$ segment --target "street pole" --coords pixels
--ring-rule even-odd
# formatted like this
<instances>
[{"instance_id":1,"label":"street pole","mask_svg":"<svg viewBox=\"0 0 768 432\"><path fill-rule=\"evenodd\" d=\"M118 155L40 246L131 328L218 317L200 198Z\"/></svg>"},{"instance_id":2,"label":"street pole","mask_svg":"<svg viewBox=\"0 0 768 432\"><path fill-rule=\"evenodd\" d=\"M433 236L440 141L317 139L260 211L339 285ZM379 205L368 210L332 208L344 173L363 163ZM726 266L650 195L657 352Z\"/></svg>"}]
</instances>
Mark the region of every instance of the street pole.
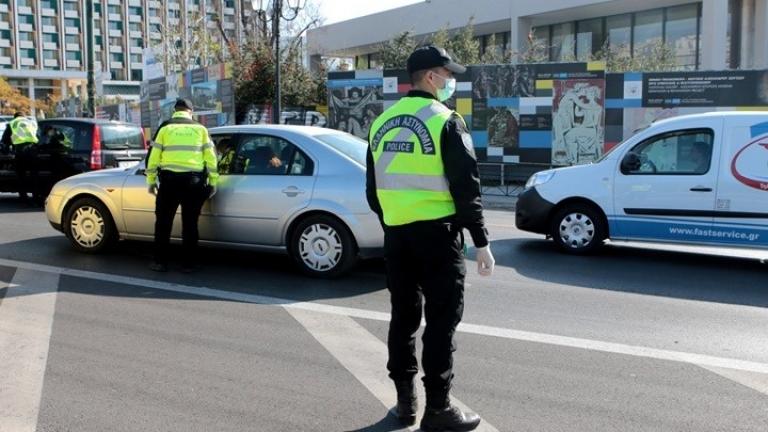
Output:
<instances>
[{"instance_id":1,"label":"street pole","mask_svg":"<svg viewBox=\"0 0 768 432\"><path fill-rule=\"evenodd\" d=\"M87 107L89 114L92 118L95 118L95 79L94 70L95 66L94 49L94 20L93 16L94 12L94 7L93 0L86 0L86 13L87 63Z\"/></svg>"},{"instance_id":2,"label":"street pole","mask_svg":"<svg viewBox=\"0 0 768 432\"><path fill-rule=\"evenodd\" d=\"M273 14L274 14L273 20L275 43L275 97L273 105L273 124L280 124L281 116L281 89L280 66L281 57L280 54L280 22L282 11L282 0L274 0Z\"/></svg>"}]
</instances>

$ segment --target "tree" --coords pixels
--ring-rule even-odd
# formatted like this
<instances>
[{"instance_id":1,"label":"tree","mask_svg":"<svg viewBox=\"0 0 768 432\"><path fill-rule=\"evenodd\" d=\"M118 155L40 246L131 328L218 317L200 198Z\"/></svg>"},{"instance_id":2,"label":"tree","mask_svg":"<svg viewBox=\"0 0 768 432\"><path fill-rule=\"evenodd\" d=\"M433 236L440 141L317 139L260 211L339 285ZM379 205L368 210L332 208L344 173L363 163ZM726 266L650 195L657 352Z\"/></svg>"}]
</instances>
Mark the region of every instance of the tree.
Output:
<instances>
[{"instance_id":1,"label":"tree","mask_svg":"<svg viewBox=\"0 0 768 432\"><path fill-rule=\"evenodd\" d=\"M225 51L221 41L216 39L204 23L207 17L200 12L190 12L185 26L180 20L178 24L152 24L158 32L162 35L160 43L153 46L162 56L166 73L185 72L202 66L221 63L225 60ZM221 30L221 34L227 37L221 26L221 11L217 11L212 19L217 23Z\"/></svg>"},{"instance_id":2,"label":"tree","mask_svg":"<svg viewBox=\"0 0 768 432\"><path fill-rule=\"evenodd\" d=\"M446 48L453 57L454 61L458 63L467 65L480 63L480 44L478 40L474 35L474 17L470 17L468 22L458 33L454 34Z\"/></svg>"},{"instance_id":3,"label":"tree","mask_svg":"<svg viewBox=\"0 0 768 432\"><path fill-rule=\"evenodd\" d=\"M510 63L513 57L511 51L502 47L500 49L496 47L496 37L494 33L488 37L486 50L481 57L481 64L503 64Z\"/></svg>"},{"instance_id":4,"label":"tree","mask_svg":"<svg viewBox=\"0 0 768 432\"><path fill-rule=\"evenodd\" d=\"M17 89L13 87L2 77L0 77L0 113L7 115L12 115L17 112L21 112L28 115L31 114L31 109L33 105L32 100L24 95ZM34 103L36 109L45 111L48 102L39 100Z\"/></svg>"},{"instance_id":5,"label":"tree","mask_svg":"<svg viewBox=\"0 0 768 432\"><path fill-rule=\"evenodd\" d=\"M385 68L406 68L407 59L416 47L416 41L411 31L405 31L396 35L391 39L383 44L380 49L382 56L382 61Z\"/></svg>"},{"instance_id":6,"label":"tree","mask_svg":"<svg viewBox=\"0 0 768 432\"><path fill-rule=\"evenodd\" d=\"M677 69L677 62L675 50L671 46L660 41L647 44L640 48L633 56L628 46L623 45L611 47L607 40L601 50L591 56L591 60L600 60L606 62L606 71L619 73L624 72L648 72L671 71Z\"/></svg>"}]
</instances>

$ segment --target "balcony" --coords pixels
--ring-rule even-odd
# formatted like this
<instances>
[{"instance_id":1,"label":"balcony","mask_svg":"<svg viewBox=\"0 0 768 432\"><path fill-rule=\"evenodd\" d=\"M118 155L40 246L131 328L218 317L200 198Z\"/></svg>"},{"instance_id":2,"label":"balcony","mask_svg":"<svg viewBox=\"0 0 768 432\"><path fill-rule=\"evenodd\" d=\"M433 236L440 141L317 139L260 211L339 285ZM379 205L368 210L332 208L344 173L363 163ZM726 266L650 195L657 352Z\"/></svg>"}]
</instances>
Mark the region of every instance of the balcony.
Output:
<instances>
[{"instance_id":1,"label":"balcony","mask_svg":"<svg viewBox=\"0 0 768 432\"><path fill-rule=\"evenodd\" d=\"M81 49L80 44L74 43L70 43L66 44L66 50L71 51L81 51Z\"/></svg>"},{"instance_id":2,"label":"balcony","mask_svg":"<svg viewBox=\"0 0 768 432\"><path fill-rule=\"evenodd\" d=\"M226 23L223 23L223 28L226 30L234 30L236 26L235 27L235 23L228 22L224 22Z\"/></svg>"},{"instance_id":3,"label":"balcony","mask_svg":"<svg viewBox=\"0 0 768 432\"><path fill-rule=\"evenodd\" d=\"M31 58L21 58L20 60L20 64L23 66L35 66L35 59Z\"/></svg>"},{"instance_id":4,"label":"balcony","mask_svg":"<svg viewBox=\"0 0 768 432\"><path fill-rule=\"evenodd\" d=\"M58 50L59 48L58 43L54 42L44 42L43 44L43 48L47 50Z\"/></svg>"},{"instance_id":5,"label":"balcony","mask_svg":"<svg viewBox=\"0 0 768 432\"><path fill-rule=\"evenodd\" d=\"M130 5L128 6L138 7L142 7L142 3L141 0L129 0L128 4Z\"/></svg>"},{"instance_id":6,"label":"balcony","mask_svg":"<svg viewBox=\"0 0 768 432\"><path fill-rule=\"evenodd\" d=\"M80 16L77 10L65 10L64 13L64 17L67 18L79 18Z\"/></svg>"},{"instance_id":7,"label":"balcony","mask_svg":"<svg viewBox=\"0 0 768 432\"><path fill-rule=\"evenodd\" d=\"M119 22L123 20L123 18L121 14L116 14L110 13L108 16L109 21L115 21Z\"/></svg>"},{"instance_id":8,"label":"balcony","mask_svg":"<svg viewBox=\"0 0 768 432\"><path fill-rule=\"evenodd\" d=\"M0 65L10 65L12 64L12 60L10 57L6 57L0 56Z\"/></svg>"},{"instance_id":9,"label":"balcony","mask_svg":"<svg viewBox=\"0 0 768 432\"><path fill-rule=\"evenodd\" d=\"M130 15L129 18L129 22L136 22L141 23L142 21L142 16L136 15Z\"/></svg>"},{"instance_id":10,"label":"balcony","mask_svg":"<svg viewBox=\"0 0 768 432\"><path fill-rule=\"evenodd\" d=\"M65 32L65 34L72 35L76 35L80 34L80 29L77 27L66 27Z\"/></svg>"},{"instance_id":11,"label":"balcony","mask_svg":"<svg viewBox=\"0 0 768 432\"><path fill-rule=\"evenodd\" d=\"M139 38L143 37L143 33L140 31L130 31L129 36L133 38Z\"/></svg>"},{"instance_id":12,"label":"balcony","mask_svg":"<svg viewBox=\"0 0 768 432\"><path fill-rule=\"evenodd\" d=\"M109 0L108 3L110 5L115 5L120 6L121 4L121 0Z\"/></svg>"},{"instance_id":13,"label":"balcony","mask_svg":"<svg viewBox=\"0 0 768 432\"><path fill-rule=\"evenodd\" d=\"M43 25L42 27L42 31L45 33L58 33L58 30L56 26L48 25Z\"/></svg>"},{"instance_id":14,"label":"balcony","mask_svg":"<svg viewBox=\"0 0 768 432\"><path fill-rule=\"evenodd\" d=\"M0 39L0 47L5 48L9 48L11 45L11 41L7 39Z\"/></svg>"},{"instance_id":15,"label":"balcony","mask_svg":"<svg viewBox=\"0 0 768 432\"><path fill-rule=\"evenodd\" d=\"M53 67L55 68L59 66L59 64L57 59L45 59L44 62L44 66L47 67Z\"/></svg>"},{"instance_id":16,"label":"balcony","mask_svg":"<svg viewBox=\"0 0 768 432\"><path fill-rule=\"evenodd\" d=\"M160 24L162 23L162 19L160 17L156 17L156 16L154 17L149 17L149 23L152 24Z\"/></svg>"},{"instance_id":17,"label":"balcony","mask_svg":"<svg viewBox=\"0 0 768 432\"><path fill-rule=\"evenodd\" d=\"M109 52L114 53L123 53L123 47L121 46L111 45L109 48Z\"/></svg>"},{"instance_id":18,"label":"balcony","mask_svg":"<svg viewBox=\"0 0 768 432\"><path fill-rule=\"evenodd\" d=\"M32 15L33 13L32 8L28 6L20 6L16 9L19 14L28 15Z\"/></svg>"},{"instance_id":19,"label":"balcony","mask_svg":"<svg viewBox=\"0 0 768 432\"><path fill-rule=\"evenodd\" d=\"M140 63L134 62L131 63L131 68L134 69L139 69L139 70L143 68L143 63L139 62Z\"/></svg>"},{"instance_id":20,"label":"balcony","mask_svg":"<svg viewBox=\"0 0 768 432\"><path fill-rule=\"evenodd\" d=\"M9 6L6 4L0 4L0 12L9 12Z\"/></svg>"},{"instance_id":21,"label":"balcony","mask_svg":"<svg viewBox=\"0 0 768 432\"><path fill-rule=\"evenodd\" d=\"M161 9L162 9L163 6L162 6L161 2L154 0L151 1L150 0L148 5L150 8Z\"/></svg>"},{"instance_id":22,"label":"balcony","mask_svg":"<svg viewBox=\"0 0 768 432\"><path fill-rule=\"evenodd\" d=\"M33 41L19 41L18 44L20 48L25 49L32 49L36 46L35 45Z\"/></svg>"},{"instance_id":23,"label":"balcony","mask_svg":"<svg viewBox=\"0 0 768 432\"><path fill-rule=\"evenodd\" d=\"M77 68L81 67L81 61L79 60L67 60L67 62L66 64L68 68Z\"/></svg>"},{"instance_id":24,"label":"balcony","mask_svg":"<svg viewBox=\"0 0 768 432\"><path fill-rule=\"evenodd\" d=\"M9 30L10 28L10 24L7 22L0 22L0 30Z\"/></svg>"},{"instance_id":25,"label":"balcony","mask_svg":"<svg viewBox=\"0 0 768 432\"><path fill-rule=\"evenodd\" d=\"M112 37L122 37L123 33L122 34L122 30L116 30L110 29L109 32L109 36Z\"/></svg>"},{"instance_id":26,"label":"balcony","mask_svg":"<svg viewBox=\"0 0 768 432\"><path fill-rule=\"evenodd\" d=\"M50 8L42 8L41 11L42 16L47 16L54 17L57 15L55 10Z\"/></svg>"},{"instance_id":27,"label":"balcony","mask_svg":"<svg viewBox=\"0 0 768 432\"><path fill-rule=\"evenodd\" d=\"M122 62L111 61L110 64L110 69L123 69L123 67L124 67Z\"/></svg>"},{"instance_id":28,"label":"balcony","mask_svg":"<svg viewBox=\"0 0 768 432\"><path fill-rule=\"evenodd\" d=\"M226 15L234 15L235 13L235 9L231 8L224 8L223 13Z\"/></svg>"},{"instance_id":29,"label":"balcony","mask_svg":"<svg viewBox=\"0 0 768 432\"><path fill-rule=\"evenodd\" d=\"M30 32L34 31L34 28L32 24L24 23L20 23L19 26L18 25L20 31L23 31Z\"/></svg>"}]
</instances>

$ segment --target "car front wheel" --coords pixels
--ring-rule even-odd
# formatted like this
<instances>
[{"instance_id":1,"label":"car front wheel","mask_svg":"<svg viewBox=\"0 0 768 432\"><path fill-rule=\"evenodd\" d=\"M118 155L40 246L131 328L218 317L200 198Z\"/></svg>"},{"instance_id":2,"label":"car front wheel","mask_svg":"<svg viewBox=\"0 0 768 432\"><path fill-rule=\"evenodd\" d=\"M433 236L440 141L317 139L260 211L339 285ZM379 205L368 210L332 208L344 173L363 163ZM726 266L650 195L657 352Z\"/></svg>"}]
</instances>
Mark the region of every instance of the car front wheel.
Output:
<instances>
[{"instance_id":1,"label":"car front wheel","mask_svg":"<svg viewBox=\"0 0 768 432\"><path fill-rule=\"evenodd\" d=\"M97 253L108 247L115 238L116 230L111 216L107 208L99 201L93 198L83 198L78 200L69 208L65 217L65 232L75 248L79 251L89 253Z\"/></svg>"},{"instance_id":2,"label":"car front wheel","mask_svg":"<svg viewBox=\"0 0 768 432\"><path fill-rule=\"evenodd\" d=\"M592 252L601 246L607 236L607 228L599 212L588 205L580 204L571 204L557 211L552 220L551 235L556 244L562 251L573 254L586 254Z\"/></svg>"},{"instance_id":3,"label":"car front wheel","mask_svg":"<svg viewBox=\"0 0 768 432\"><path fill-rule=\"evenodd\" d=\"M302 220L293 231L289 250L295 262L304 273L314 277L329 278L337 277L347 272L355 264L357 257L354 240L352 235L344 224L335 218L324 215L315 215Z\"/></svg>"}]
</instances>

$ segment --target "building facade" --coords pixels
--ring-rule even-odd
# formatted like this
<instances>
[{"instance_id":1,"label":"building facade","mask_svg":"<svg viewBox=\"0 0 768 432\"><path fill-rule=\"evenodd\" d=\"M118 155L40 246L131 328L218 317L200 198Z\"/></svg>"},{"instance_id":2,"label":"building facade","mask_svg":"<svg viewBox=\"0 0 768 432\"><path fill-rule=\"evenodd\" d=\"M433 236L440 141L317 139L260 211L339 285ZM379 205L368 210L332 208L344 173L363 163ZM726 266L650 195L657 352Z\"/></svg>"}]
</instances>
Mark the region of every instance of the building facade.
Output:
<instances>
[{"instance_id":1,"label":"building facade","mask_svg":"<svg viewBox=\"0 0 768 432\"><path fill-rule=\"evenodd\" d=\"M323 58L341 57L354 58L356 69L381 68L380 48L382 43L403 31L412 30L418 42L428 41L431 35L445 27L450 30L461 29L472 15L481 51L494 50L525 52L532 46L544 48L538 56L544 61L584 61L607 49L630 56L646 55L653 46L664 43L673 51L678 70L710 70L768 68L768 0L544 0L530 1L508 0L427 0L420 3L313 29L308 32L308 47L312 65L319 65Z\"/></svg>"},{"instance_id":2,"label":"building facade","mask_svg":"<svg viewBox=\"0 0 768 432\"><path fill-rule=\"evenodd\" d=\"M215 38L220 38L222 30L230 40L237 41L241 34L243 5L249 6L250 2L235 0L94 0L94 40L95 68L100 94L138 100L143 64L143 49L150 47L160 47L175 43L180 49L190 42L189 29L203 27ZM33 99L44 99L50 95L84 95L87 75L86 0L0 0L0 75Z\"/></svg>"}]
</instances>

